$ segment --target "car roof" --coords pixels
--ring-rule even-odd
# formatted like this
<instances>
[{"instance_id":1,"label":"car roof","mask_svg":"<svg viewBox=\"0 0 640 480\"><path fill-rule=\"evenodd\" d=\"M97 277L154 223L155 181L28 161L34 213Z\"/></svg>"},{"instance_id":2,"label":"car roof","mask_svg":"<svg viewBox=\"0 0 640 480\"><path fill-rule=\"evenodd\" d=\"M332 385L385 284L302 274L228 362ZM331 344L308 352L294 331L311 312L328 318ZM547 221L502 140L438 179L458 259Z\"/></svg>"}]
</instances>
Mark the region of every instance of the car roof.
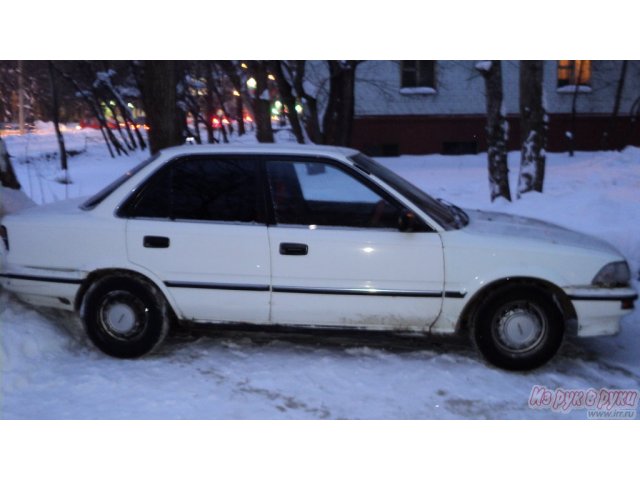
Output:
<instances>
[{"instance_id":1,"label":"car roof","mask_svg":"<svg viewBox=\"0 0 640 480\"><path fill-rule=\"evenodd\" d=\"M170 156L190 154L217 153L229 153L240 154L244 153L285 154L326 155L350 156L359 153L357 150L344 147L329 146L312 144L305 144L285 143L283 144L216 144L194 145L185 145L163 149L162 153Z\"/></svg>"}]
</instances>

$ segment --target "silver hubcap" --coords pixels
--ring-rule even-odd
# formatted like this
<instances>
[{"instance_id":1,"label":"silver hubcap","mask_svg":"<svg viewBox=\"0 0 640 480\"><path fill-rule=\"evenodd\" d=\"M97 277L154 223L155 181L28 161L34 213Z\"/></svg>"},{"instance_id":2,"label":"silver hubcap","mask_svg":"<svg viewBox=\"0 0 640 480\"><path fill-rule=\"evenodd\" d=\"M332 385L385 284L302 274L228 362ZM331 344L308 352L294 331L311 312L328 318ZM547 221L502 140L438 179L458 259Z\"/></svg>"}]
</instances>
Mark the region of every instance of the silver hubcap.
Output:
<instances>
[{"instance_id":1,"label":"silver hubcap","mask_svg":"<svg viewBox=\"0 0 640 480\"><path fill-rule=\"evenodd\" d=\"M106 333L115 338L128 340L138 335L144 327L147 309L136 297L127 292L121 291L116 291L108 294L103 301L100 310L100 321Z\"/></svg>"},{"instance_id":2,"label":"silver hubcap","mask_svg":"<svg viewBox=\"0 0 640 480\"><path fill-rule=\"evenodd\" d=\"M541 340L544 332L545 327L543 319L545 318L543 313L533 305L515 305L502 311L499 318L497 326L497 333L501 344L508 349L515 352L522 352L536 347Z\"/></svg>"},{"instance_id":3,"label":"silver hubcap","mask_svg":"<svg viewBox=\"0 0 640 480\"><path fill-rule=\"evenodd\" d=\"M134 328L136 324L136 315L132 308L125 304L119 303L111 304L105 309L104 318L106 324L110 330L117 334L126 334L131 332Z\"/></svg>"}]
</instances>

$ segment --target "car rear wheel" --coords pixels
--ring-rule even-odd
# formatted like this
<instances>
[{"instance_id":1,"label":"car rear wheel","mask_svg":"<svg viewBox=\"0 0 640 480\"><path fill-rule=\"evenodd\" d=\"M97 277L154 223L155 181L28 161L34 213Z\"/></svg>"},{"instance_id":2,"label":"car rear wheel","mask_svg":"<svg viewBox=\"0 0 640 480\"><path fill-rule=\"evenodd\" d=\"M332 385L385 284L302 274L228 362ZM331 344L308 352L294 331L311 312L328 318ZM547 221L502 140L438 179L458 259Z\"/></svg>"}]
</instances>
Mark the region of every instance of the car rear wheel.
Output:
<instances>
[{"instance_id":1,"label":"car rear wheel","mask_svg":"<svg viewBox=\"0 0 640 480\"><path fill-rule=\"evenodd\" d=\"M474 321L473 338L480 352L491 363L499 367L510 370L528 370L539 367L551 359L557 352L561 344L564 332L564 324L562 315L550 296L537 289L520 287L500 290L491 294L478 310Z\"/></svg>"},{"instance_id":2,"label":"car rear wheel","mask_svg":"<svg viewBox=\"0 0 640 480\"><path fill-rule=\"evenodd\" d=\"M120 358L137 358L150 352L164 340L169 328L168 308L163 296L155 287L130 276L104 278L88 289L81 313L87 334L96 347L108 355Z\"/></svg>"}]
</instances>

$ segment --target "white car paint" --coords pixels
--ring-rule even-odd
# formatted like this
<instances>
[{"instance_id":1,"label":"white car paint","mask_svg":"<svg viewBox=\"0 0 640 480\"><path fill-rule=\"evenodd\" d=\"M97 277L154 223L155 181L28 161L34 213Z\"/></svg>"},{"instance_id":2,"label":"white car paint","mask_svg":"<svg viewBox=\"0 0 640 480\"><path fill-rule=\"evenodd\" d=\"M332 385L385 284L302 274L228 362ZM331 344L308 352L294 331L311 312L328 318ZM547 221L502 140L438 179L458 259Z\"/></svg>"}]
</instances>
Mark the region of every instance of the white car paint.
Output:
<instances>
[{"instance_id":1,"label":"white car paint","mask_svg":"<svg viewBox=\"0 0 640 480\"><path fill-rule=\"evenodd\" d=\"M443 250L440 237L436 232L415 234L389 230L381 230L374 233L367 229L331 228L308 228L279 226L269 228L272 264L272 323L293 325L352 326L359 328L388 330L425 331L440 313L444 278ZM283 241L309 245L308 256L281 256L277 248ZM343 292L335 295L312 292L318 288ZM383 296L384 292L404 292L405 296ZM296 290L307 292L300 295Z\"/></svg>"},{"instance_id":2,"label":"white car paint","mask_svg":"<svg viewBox=\"0 0 640 480\"><path fill-rule=\"evenodd\" d=\"M382 179L369 175L370 180L382 188L431 227L432 232L417 232L321 227L242 225L232 223L131 219L119 218L114 212L139 184L172 159L193 154L296 155L329 158L353 169L354 150L322 146L186 146L164 150L159 157L120 185L91 211L80 210L78 200L31 208L2 220L9 232L10 250L5 252L0 281L4 287L31 303L73 310L80 306L79 294L93 273L112 268L140 273L156 285L180 319L209 323L234 322L304 326L321 326L440 333L455 333L466 308L486 286L519 278L540 280L566 294L577 315L579 336L616 334L620 318L629 311L622 308L621 299L632 299L637 296L633 288L596 288L591 281L604 265L625 260L619 252L605 242L548 223L501 214L469 211L469 225L459 229L447 229ZM280 256L277 247L284 242L307 244L310 252L305 256ZM143 236L168 236L172 242L169 249L143 249ZM213 286L199 289L199 284Z\"/></svg>"},{"instance_id":3,"label":"white car paint","mask_svg":"<svg viewBox=\"0 0 640 480\"><path fill-rule=\"evenodd\" d=\"M198 322L239 322L268 323L270 296L270 269L269 246L266 226L254 225L231 225L211 222L171 221L147 219L118 219L127 223L126 238L128 260L142 268L149 268L162 279L174 299L176 312L179 317ZM167 236L171 242L170 249L143 248L143 236ZM246 290L199 288L208 285L229 285L263 285L264 289Z\"/></svg>"}]
</instances>

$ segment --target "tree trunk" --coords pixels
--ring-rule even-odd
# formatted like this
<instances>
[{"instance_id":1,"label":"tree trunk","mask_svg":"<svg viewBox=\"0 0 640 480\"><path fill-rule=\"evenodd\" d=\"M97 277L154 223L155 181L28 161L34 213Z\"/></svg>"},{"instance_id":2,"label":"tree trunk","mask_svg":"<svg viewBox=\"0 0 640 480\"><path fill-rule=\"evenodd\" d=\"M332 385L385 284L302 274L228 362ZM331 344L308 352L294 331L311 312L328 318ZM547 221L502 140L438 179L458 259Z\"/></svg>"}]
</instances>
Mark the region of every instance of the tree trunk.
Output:
<instances>
[{"instance_id":1,"label":"tree trunk","mask_svg":"<svg viewBox=\"0 0 640 480\"><path fill-rule=\"evenodd\" d=\"M291 85L285 76L281 61L272 61L271 63L273 71L275 75L280 95L287 110L286 114L294 134L298 143L302 144L305 143L304 136L296 108L296 99L293 93Z\"/></svg>"},{"instance_id":2,"label":"tree trunk","mask_svg":"<svg viewBox=\"0 0 640 480\"><path fill-rule=\"evenodd\" d=\"M16 177L4 140L0 136L0 184L4 187L19 190L21 186Z\"/></svg>"},{"instance_id":3,"label":"tree trunk","mask_svg":"<svg viewBox=\"0 0 640 480\"><path fill-rule=\"evenodd\" d=\"M222 60L215 63L224 71L233 87L238 92L238 96L235 97L236 118L238 123L238 135L241 136L246 133L246 128L244 122L244 111L245 99L243 99L243 94L246 98L246 92L236 67L232 61ZM251 102L247 100L246 104L251 108ZM253 114L255 118L255 113L253 113Z\"/></svg>"},{"instance_id":4,"label":"tree trunk","mask_svg":"<svg viewBox=\"0 0 640 480\"><path fill-rule=\"evenodd\" d=\"M229 125L224 125L224 119L230 120L230 116L227 111L225 107L225 101L224 96L216 84L213 77L213 69L211 72L211 80L208 84L208 90L210 90L212 94L216 96L220 110L222 111L222 116L218 115L216 111L215 114L219 120L219 124L222 137L224 143L229 143L229 137L233 131L232 126L229 120Z\"/></svg>"},{"instance_id":5,"label":"tree trunk","mask_svg":"<svg viewBox=\"0 0 640 480\"><path fill-rule=\"evenodd\" d=\"M350 142L355 108L355 73L358 61L333 61L328 61L330 75L328 104L323 119L323 143L330 145L348 146Z\"/></svg>"},{"instance_id":6,"label":"tree trunk","mask_svg":"<svg viewBox=\"0 0 640 480\"><path fill-rule=\"evenodd\" d=\"M180 125L176 91L177 83L176 62L171 60L167 61L152 61L144 61L141 89L149 131L148 137L150 146L150 151L154 153L164 148L182 144L184 141L182 129Z\"/></svg>"},{"instance_id":7,"label":"tree trunk","mask_svg":"<svg viewBox=\"0 0 640 480\"><path fill-rule=\"evenodd\" d=\"M543 61L520 61L520 105L522 145L521 152L521 161L518 185L518 198L521 194L531 191L542 192L545 172L547 131L547 116L543 104L542 80L543 76Z\"/></svg>"},{"instance_id":8,"label":"tree trunk","mask_svg":"<svg viewBox=\"0 0 640 480\"><path fill-rule=\"evenodd\" d=\"M55 78L55 73L52 61L48 61L49 72L52 96L52 117L56 134L59 149L61 168L64 172L65 176L65 183L69 183L68 174L67 154L63 136L60 130L59 121L59 101L58 90Z\"/></svg>"},{"instance_id":9,"label":"tree trunk","mask_svg":"<svg viewBox=\"0 0 640 480\"><path fill-rule=\"evenodd\" d=\"M320 128L317 104L316 98L308 94L304 88L304 81L306 64L304 60L295 61L294 86L299 96L301 96L303 103L303 124L308 137L313 143L318 144L322 143L322 137Z\"/></svg>"},{"instance_id":10,"label":"tree trunk","mask_svg":"<svg viewBox=\"0 0 640 480\"><path fill-rule=\"evenodd\" d=\"M612 113L609 122L607 130L604 135L604 143L603 147L605 150L609 148L621 149L625 146L621 142L622 135L617 135L617 141L613 142L612 137L616 131L617 116L619 112L622 94L624 87L628 61L623 59L622 63L620 76L617 85Z\"/></svg>"},{"instance_id":11,"label":"tree trunk","mask_svg":"<svg viewBox=\"0 0 640 480\"><path fill-rule=\"evenodd\" d=\"M25 97L24 84L24 78L23 61L18 59L18 92L19 126L19 130L21 136L25 133L24 99Z\"/></svg>"},{"instance_id":12,"label":"tree trunk","mask_svg":"<svg viewBox=\"0 0 640 480\"><path fill-rule=\"evenodd\" d=\"M205 98L205 113L206 121L205 126L207 134L207 139L210 144L216 143L214 136L214 131L212 123L213 118L216 113L214 98L214 67L212 62L207 62L205 71L206 79L206 86L207 86Z\"/></svg>"},{"instance_id":13,"label":"tree trunk","mask_svg":"<svg viewBox=\"0 0 640 480\"><path fill-rule=\"evenodd\" d=\"M252 100L253 100L255 121L257 130L256 134L258 142L263 143L274 143L274 138L271 123L270 101L269 94L266 61L249 61L250 69L256 81L256 88Z\"/></svg>"},{"instance_id":14,"label":"tree trunk","mask_svg":"<svg viewBox=\"0 0 640 480\"><path fill-rule=\"evenodd\" d=\"M511 197L509 185L507 155L508 126L503 109L503 94L501 61L491 61L488 68L479 68L485 82L487 111L487 125L486 129L488 149L488 166L491 202L500 196L511 202Z\"/></svg>"},{"instance_id":15,"label":"tree trunk","mask_svg":"<svg viewBox=\"0 0 640 480\"><path fill-rule=\"evenodd\" d=\"M579 62L578 66L578 70L575 77L574 91L573 91L571 111L571 129L569 137L569 156L573 158L575 149L576 127L577 103L578 94L580 90L580 79L582 75L582 68L583 62Z\"/></svg>"},{"instance_id":16,"label":"tree trunk","mask_svg":"<svg viewBox=\"0 0 640 480\"><path fill-rule=\"evenodd\" d=\"M239 94L236 98L235 96L236 117L238 128L238 136L243 136L246 132L244 121L244 103L242 98Z\"/></svg>"}]
</instances>

